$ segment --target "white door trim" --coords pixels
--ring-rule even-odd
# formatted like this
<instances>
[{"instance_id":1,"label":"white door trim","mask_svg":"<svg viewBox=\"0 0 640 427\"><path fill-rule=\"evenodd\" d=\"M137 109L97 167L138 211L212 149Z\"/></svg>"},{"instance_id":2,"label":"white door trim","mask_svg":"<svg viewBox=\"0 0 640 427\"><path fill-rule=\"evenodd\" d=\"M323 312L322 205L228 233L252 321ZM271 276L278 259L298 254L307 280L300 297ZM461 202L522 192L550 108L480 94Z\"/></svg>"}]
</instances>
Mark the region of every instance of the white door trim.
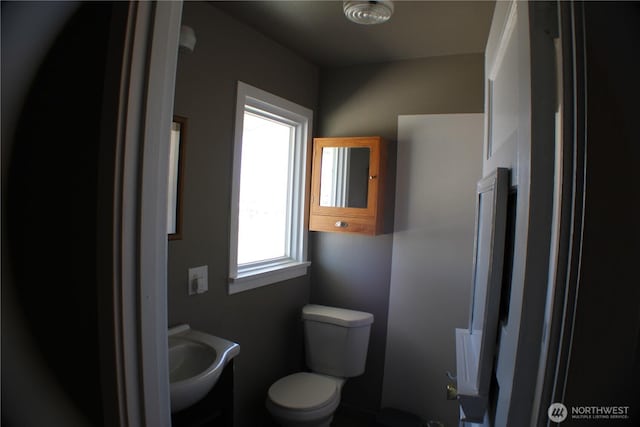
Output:
<instances>
[{"instance_id":1,"label":"white door trim","mask_svg":"<svg viewBox=\"0 0 640 427\"><path fill-rule=\"evenodd\" d=\"M118 116L118 130L114 188L114 296L115 353L117 358L118 408L120 424L132 426L171 426L168 369L166 272L167 259L166 209L170 127L172 116L182 2L138 2L130 4L126 34Z\"/></svg>"}]
</instances>

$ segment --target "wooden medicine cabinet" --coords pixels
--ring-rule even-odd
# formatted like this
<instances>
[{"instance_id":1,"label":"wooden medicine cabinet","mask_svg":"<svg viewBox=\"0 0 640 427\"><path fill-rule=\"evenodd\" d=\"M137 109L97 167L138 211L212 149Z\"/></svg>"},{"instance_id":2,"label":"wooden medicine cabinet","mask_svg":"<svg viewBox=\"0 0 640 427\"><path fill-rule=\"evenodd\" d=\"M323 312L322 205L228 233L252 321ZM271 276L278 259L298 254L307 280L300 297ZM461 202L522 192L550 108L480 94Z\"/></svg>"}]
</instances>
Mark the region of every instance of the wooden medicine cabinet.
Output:
<instances>
[{"instance_id":1,"label":"wooden medicine cabinet","mask_svg":"<svg viewBox=\"0 0 640 427\"><path fill-rule=\"evenodd\" d=\"M384 220L383 213L384 196L383 191L387 177L387 143L380 137L345 137L341 138L314 138L313 153L309 228L313 231L322 231L376 235L384 232Z\"/></svg>"}]
</instances>

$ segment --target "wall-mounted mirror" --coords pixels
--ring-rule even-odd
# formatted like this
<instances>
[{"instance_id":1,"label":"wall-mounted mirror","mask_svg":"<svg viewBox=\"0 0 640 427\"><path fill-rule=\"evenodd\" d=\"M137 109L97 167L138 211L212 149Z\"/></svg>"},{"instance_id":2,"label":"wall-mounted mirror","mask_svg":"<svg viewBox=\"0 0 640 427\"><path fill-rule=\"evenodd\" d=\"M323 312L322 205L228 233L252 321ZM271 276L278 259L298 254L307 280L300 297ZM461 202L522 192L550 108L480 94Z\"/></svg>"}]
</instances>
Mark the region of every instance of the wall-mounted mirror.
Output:
<instances>
[{"instance_id":1,"label":"wall-mounted mirror","mask_svg":"<svg viewBox=\"0 0 640 427\"><path fill-rule=\"evenodd\" d=\"M363 208L367 207L370 149L366 147L323 147L322 152L320 192L320 206L327 207L340 207Z\"/></svg>"},{"instance_id":2,"label":"wall-mounted mirror","mask_svg":"<svg viewBox=\"0 0 640 427\"><path fill-rule=\"evenodd\" d=\"M387 184L386 178L387 144L381 137L333 137L333 138L314 138L312 167L309 230L320 231L342 232L375 235L384 232L384 190Z\"/></svg>"},{"instance_id":3,"label":"wall-mounted mirror","mask_svg":"<svg viewBox=\"0 0 640 427\"><path fill-rule=\"evenodd\" d=\"M179 116L174 116L171 128L170 153L168 177L168 193L167 216L167 231L169 240L177 240L182 238L182 203L184 163L184 156L186 140L187 119Z\"/></svg>"}]
</instances>

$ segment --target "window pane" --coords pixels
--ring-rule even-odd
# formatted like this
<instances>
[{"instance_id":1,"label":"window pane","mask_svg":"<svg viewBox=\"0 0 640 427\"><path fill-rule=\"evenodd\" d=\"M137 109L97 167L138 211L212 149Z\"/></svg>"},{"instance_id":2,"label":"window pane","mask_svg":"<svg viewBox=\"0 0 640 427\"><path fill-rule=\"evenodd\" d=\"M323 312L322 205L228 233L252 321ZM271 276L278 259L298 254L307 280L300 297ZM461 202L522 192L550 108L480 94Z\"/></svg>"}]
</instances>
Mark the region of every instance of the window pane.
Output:
<instances>
[{"instance_id":1,"label":"window pane","mask_svg":"<svg viewBox=\"0 0 640 427\"><path fill-rule=\"evenodd\" d=\"M242 144L239 209L238 264L243 264L287 256L288 222L288 199L290 192L290 167L293 127L249 112L245 112Z\"/></svg>"}]
</instances>

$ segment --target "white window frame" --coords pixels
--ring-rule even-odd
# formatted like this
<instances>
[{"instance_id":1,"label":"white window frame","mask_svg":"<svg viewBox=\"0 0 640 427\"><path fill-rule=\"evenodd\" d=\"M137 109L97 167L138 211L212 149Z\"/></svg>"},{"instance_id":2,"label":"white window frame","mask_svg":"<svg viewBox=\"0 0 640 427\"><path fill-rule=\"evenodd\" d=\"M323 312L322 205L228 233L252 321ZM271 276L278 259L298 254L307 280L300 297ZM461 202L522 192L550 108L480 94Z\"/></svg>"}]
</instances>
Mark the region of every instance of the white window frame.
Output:
<instances>
[{"instance_id":1,"label":"white window frame","mask_svg":"<svg viewBox=\"0 0 640 427\"><path fill-rule=\"evenodd\" d=\"M307 172L307 153L310 146L313 111L272 94L239 81L237 91L231 206L229 273L229 282L228 293L232 294L272 284L296 277L305 275L310 264L307 260L307 225L305 219L307 196L306 182ZM258 112L263 116L275 118L294 127L294 144L290 182L291 190L289 220L291 225L287 237L288 256L274 259L239 265L237 259L238 247L240 179L244 120L245 111Z\"/></svg>"}]
</instances>

